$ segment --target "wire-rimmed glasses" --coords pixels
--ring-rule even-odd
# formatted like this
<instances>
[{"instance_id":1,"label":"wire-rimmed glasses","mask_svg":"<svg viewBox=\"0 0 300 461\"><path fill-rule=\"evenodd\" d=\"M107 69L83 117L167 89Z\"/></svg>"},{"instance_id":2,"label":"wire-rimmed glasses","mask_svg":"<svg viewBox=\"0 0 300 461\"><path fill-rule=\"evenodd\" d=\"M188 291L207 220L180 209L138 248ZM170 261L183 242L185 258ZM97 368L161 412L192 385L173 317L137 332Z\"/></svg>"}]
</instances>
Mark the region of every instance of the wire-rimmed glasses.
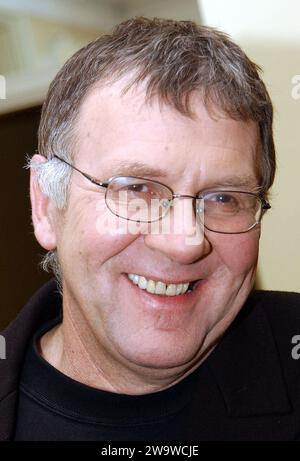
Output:
<instances>
[{"instance_id":1,"label":"wire-rimmed glasses","mask_svg":"<svg viewBox=\"0 0 300 461\"><path fill-rule=\"evenodd\" d=\"M167 215L175 198L187 198L192 200L196 213L205 228L213 232L228 234L235 234L247 232L259 224L265 211L271 208L270 204L259 194L247 191L225 190L209 190L203 191L195 196L174 193L170 187L158 181L134 176L114 176L103 182L83 172L70 163L56 155L53 156L68 165L94 184L105 189L105 203L109 210L115 215L126 220L144 223L159 221Z\"/></svg>"}]
</instances>

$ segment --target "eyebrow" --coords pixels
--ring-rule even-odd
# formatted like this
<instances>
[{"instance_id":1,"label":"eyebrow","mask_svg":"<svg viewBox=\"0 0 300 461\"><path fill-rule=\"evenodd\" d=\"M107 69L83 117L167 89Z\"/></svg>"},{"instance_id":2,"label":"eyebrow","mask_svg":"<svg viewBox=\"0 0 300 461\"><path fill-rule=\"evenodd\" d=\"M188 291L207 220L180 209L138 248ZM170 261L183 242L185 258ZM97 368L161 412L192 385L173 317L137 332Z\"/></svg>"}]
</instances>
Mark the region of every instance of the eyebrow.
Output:
<instances>
[{"instance_id":1,"label":"eyebrow","mask_svg":"<svg viewBox=\"0 0 300 461\"><path fill-rule=\"evenodd\" d=\"M168 172L164 170L157 167L152 167L142 162L137 161L135 162L131 162L124 160L111 165L110 168L113 172L113 176L134 176L156 178L165 178L168 176ZM258 191L261 189L258 183L257 178L253 175L247 175L233 175L227 176L223 178L219 178L211 182L209 189L216 188L225 187L243 188L244 187L250 188ZM208 189L206 186L205 189Z\"/></svg>"},{"instance_id":2,"label":"eyebrow","mask_svg":"<svg viewBox=\"0 0 300 461\"><path fill-rule=\"evenodd\" d=\"M137 162L129 162L125 160L111 165L110 168L113 172L113 176L142 176L140 177L149 176L154 178L161 177L165 178L168 175L166 171L156 167L155 168L141 162L135 161Z\"/></svg>"},{"instance_id":3,"label":"eyebrow","mask_svg":"<svg viewBox=\"0 0 300 461\"><path fill-rule=\"evenodd\" d=\"M213 187L222 187L222 186L238 188L236 187L244 187L253 188L259 190L260 186L258 185L258 181L256 177L252 175L231 175L233 176L228 176L223 178L219 178L219 179L213 182Z\"/></svg>"}]
</instances>

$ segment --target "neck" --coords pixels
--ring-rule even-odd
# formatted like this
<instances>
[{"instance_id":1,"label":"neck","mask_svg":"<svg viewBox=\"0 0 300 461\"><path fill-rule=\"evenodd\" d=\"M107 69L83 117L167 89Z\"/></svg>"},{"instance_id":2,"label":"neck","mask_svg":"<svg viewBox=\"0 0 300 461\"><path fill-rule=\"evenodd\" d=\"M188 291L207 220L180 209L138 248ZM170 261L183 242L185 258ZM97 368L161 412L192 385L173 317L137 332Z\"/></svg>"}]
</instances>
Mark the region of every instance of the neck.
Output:
<instances>
[{"instance_id":1,"label":"neck","mask_svg":"<svg viewBox=\"0 0 300 461\"><path fill-rule=\"evenodd\" d=\"M141 367L135 364L128 364L114 356L105 349L93 335L83 318L77 319L67 308L64 312L63 322L48 332L41 338L40 345L41 354L45 360L61 372L74 380L91 387L111 392L132 395L137 395L157 392L167 388L179 382L199 366L199 361L184 368L179 367L171 369L157 369Z\"/></svg>"}]
</instances>

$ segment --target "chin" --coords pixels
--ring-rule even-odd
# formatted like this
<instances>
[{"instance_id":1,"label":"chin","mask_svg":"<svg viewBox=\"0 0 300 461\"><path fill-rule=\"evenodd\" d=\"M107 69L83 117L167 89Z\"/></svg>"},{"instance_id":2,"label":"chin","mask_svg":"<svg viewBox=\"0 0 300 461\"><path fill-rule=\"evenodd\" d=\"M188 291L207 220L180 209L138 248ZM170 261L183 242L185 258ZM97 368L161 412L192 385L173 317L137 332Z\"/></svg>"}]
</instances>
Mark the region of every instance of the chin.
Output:
<instances>
[{"instance_id":1,"label":"chin","mask_svg":"<svg viewBox=\"0 0 300 461\"><path fill-rule=\"evenodd\" d=\"M122 351L122 355L128 360L138 366L156 369L164 369L182 367L194 362L196 356L200 349L200 345L195 345L180 343L177 339L176 344L170 344L170 341L152 342L147 348L147 344L141 342L139 347L133 347Z\"/></svg>"}]
</instances>

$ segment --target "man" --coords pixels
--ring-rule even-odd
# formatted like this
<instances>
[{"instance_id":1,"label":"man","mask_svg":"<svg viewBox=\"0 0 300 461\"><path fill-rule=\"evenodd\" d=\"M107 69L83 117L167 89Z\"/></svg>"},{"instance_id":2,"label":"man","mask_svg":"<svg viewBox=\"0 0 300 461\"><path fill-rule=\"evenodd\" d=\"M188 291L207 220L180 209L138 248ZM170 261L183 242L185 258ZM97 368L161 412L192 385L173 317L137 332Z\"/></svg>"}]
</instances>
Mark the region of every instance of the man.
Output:
<instances>
[{"instance_id":1,"label":"man","mask_svg":"<svg viewBox=\"0 0 300 461\"><path fill-rule=\"evenodd\" d=\"M224 33L188 22L138 18L121 23L111 34L101 37L72 56L52 82L43 108L39 134L39 152L31 160L31 197L34 232L39 244L48 251L43 267L53 269L57 279L42 287L3 334L7 343L7 360L1 362L0 435L3 440L293 440L300 435L299 363L291 355L291 339L300 329L300 295L295 293L253 291L256 270L262 217L269 207L268 192L274 180L275 157L272 133L272 104L255 64Z\"/></svg>"}]
</instances>

